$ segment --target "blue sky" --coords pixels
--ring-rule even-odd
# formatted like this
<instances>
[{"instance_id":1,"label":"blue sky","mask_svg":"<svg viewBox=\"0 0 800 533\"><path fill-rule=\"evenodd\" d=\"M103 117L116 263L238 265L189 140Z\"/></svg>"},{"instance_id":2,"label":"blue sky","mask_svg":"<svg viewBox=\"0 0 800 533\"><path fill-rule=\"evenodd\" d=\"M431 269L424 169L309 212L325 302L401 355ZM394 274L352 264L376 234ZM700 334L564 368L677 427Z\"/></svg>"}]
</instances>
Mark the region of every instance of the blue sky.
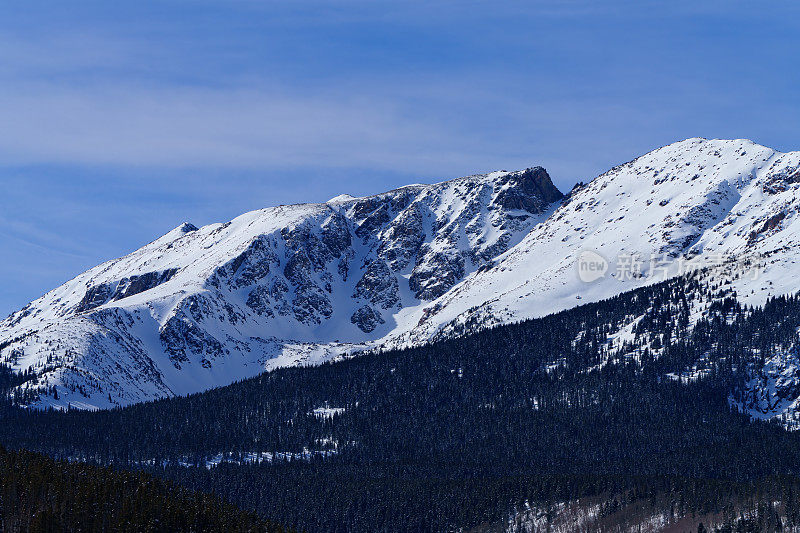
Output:
<instances>
[{"instance_id":1,"label":"blue sky","mask_svg":"<svg viewBox=\"0 0 800 533\"><path fill-rule=\"evenodd\" d=\"M135 249L186 220L198 225L227 220L247 210L283 203L324 200L341 193L365 195L408 183L433 181L483 171L544 165L562 190L658 146L691 136L745 138L782 150L800 149L800 74L798 64L800 7L795 1L626 2L462 2L303 1L41 2L30 0L0 4L0 315L4 315L95 264Z\"/></svg>"}]
</instances>

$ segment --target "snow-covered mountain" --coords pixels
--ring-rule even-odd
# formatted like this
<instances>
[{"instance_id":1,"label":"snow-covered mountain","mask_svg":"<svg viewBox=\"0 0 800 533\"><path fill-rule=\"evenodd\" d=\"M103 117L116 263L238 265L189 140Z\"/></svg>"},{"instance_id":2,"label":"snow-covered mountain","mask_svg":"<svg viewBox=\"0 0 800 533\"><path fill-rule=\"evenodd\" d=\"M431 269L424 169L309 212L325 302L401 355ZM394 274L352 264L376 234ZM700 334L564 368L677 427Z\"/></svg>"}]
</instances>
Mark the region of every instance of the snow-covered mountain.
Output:
<instances>
[{"instance_id":1,"label":"snow-covered mountain","mask_svg":"<svg viewBox=\"0 0 800 533\"><path fill-rule=\"evenodd\" d=\"M274 366L319 362L343 352L366 348L397 330L409 330L408 312L438 298L464 278L516 244L535 226L547 218L562 197L543 168L538 167L516 172L498 172L461 178L433 185L414 185L366 198L336 197L326 203L282 206L247 213L227 223L198 228L187 223L129 255L94 267L0 322L0 361L38 376L24 387L46 392L40 404L101 407L199 391L254 375Z\"/></svg>"},{"instance_id":2,"label":"snow-covered mountain","mask_svg":"<svg viewBox=\"0 0 800 533\"><path fill-rule=\"evenodd\" d=\"M760 304L771 294L796 293L800 288L800 214L800 152L781 153L746 140L709 140L694 138L663 147L606 172L585 185L578 185L547 220L533 228L517 246L497 258L492 264L469 277L435 302L435 318L415 329L407 336L415 341L434 334L445 324L445 332L465 323L484 325L549 314L588 301L595 301L696 268L707 267L730 273L732 264L740 266L734 288L741 299L750 304ZM582 282L576 266L580 257L586 251L595 252L608 262L607 275L590 283Z\"/></svg>"},{"instance_id":3,"label":"snow-covered mountain","mask_svg":"<svg viewBox=\"0 0 800 533\"><path fill-rule=\"evenodd\" d=\"M730 276L740 298L752 304L764 301L769 294L794 293L799 251L800 151L783 154L748 141L689 139L657 150L615 168L563 196L542 168L476 175L432 185L413 185L368 198L337 197L326 203L276 207L248 213L229 222L197 228L187 223L130 255L99 265L38 299L0 323L0 361L38 375L22 387L42 394L37 405L104 407L211 388L279 366L312 363L371 347L412 345L490 325L542 315L623 292L700 265L731 271L732 265L749 265L753 274ZM576 264L585 253L609 261L607 272L591 282L581 281Z\"/></svg>"}]
</instances>

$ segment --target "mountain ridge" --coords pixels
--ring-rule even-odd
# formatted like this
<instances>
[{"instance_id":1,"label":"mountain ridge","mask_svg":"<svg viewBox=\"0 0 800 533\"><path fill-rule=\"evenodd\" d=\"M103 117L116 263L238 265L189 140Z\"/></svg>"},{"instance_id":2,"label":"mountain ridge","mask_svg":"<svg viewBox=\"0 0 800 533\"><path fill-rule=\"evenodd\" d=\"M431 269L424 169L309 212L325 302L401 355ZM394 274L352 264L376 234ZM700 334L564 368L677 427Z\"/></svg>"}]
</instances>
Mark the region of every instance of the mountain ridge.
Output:
<instances>
[{"instance_id":1,"label":"mountain ridge","mask_svg":"<svg viewBox=\"0 0 800 533\"><path fill-rule=\"evenodd\" d=\"M338 196L322 204L279 206L246 213L227 223L196 227L184 224L131 254L99 265L49 293L0 323L0 361L38 376L20 389L42 395L36 406L106 407L203 390L281 366L316 363L365 349L407 347L489 326L539 316L617 294L654 281L652 265L643 264L638 275L622 279L613 272L592 283L581 282L574 267L580 253L588 249L610 260L626 252L669 258L664 276L679 275L675 262L688 261L694 269L705 266L699 260L711 253L727 254L726 259L764 261L761 280L736 279L744 301L760 302L770 295L793 291L788 273L797 252L790 239L800 231L797 218L800 151L783 154L748 141L692 138L665 146L616 167L562 196L542 167L474 175L428 185L411 185L368 197Z\"/></svg>"},{"instance_id":2,"label":"mountain ridge","mask_svg":"<svg viewBox=\"0 0 800 533\"><path fill-rule=\"evenodd\" d=\"M59 398L45 396L47 405L102 406L201 390L263 371L268 361L279 367L274 356L288 353L288 363L315 356L308 342L334 343L338 353L354 342L364 344L375 329L390 330L393 310L435 298L502 250L516 243L554 200L562 196L541 166L515 172L499 172L463 177L426 186L416 185L362 198L341 198L333 203L280 206L249 212L227 223L196 227L185 223L129 255L97 265L0 322L0 360L18 369L30 369L41 377L33 387L42 392L62 387ZM221 377L218 362L234 352L239 354L234 368ZM317 360L328 359L334 352L322 344ZM113 383L122 379L128 382L119 388Z\"/></svg>"}]
</instances>

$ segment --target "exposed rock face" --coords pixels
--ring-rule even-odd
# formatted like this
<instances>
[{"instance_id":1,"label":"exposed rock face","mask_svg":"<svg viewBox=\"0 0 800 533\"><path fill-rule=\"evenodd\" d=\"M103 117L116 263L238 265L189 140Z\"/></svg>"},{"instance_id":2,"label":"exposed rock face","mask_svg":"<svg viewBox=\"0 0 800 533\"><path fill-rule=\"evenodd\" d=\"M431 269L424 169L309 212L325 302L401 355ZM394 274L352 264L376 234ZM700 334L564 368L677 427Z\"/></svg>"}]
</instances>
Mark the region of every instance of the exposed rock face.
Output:
<instances>
[{"instance_id":1,"label":"exposed rock face","mask_svg":"<svg viewBox=\"0 0 800 533\"><path fill-rule=\"evenodd\" d=\"M103 283L96 286L92 286L88 288L82 300L78 304L75 309L76 312L81 312L99 307L109 301L114 292L112 285L105 283Z\"/></svg>"},{"instance_id":2,"label":"exposed rock face","mask_svg":"<svg viewBox=\"0 0 800 533\"><path fill-rule=\"evenodd\" d=\"M402 211L386 228L382 233L382 238L377 250L378 257L386 261L391 270L396 272L404 270L418 253L426 238L423 219L419 206L415 205Z\"/></svg>"},{"instance_id":3,"label":"exposed rock face","mask_svg":"<svg viewBox=\"0 0 800 533\"><path fill-rule=\"evenodd\" d=\"M460 280L465 274L465 260L458 252L451 251L437 252L426 250L421 257L422 261L418 262L413 271L409 280L411 290L414 291L416 297L422 300L432 300L442 295Z\"/></svg>"},{"instance_id":4,"label":"exposed rock face","mask_svg":"<svg viewBox=\"0 0 800 533\"><path fill-rule=\"evenodd\" d=\"M369 262L363 275L358 282L355 287L353 298L361 298L369 301L373 304L379 305L382 309L389 309L395 305L400 301L399 290L399 285L397 279L383 261L377 259Z\"/></svg>"},{"instance_id":5,"label":"exposed rock face","mask_svg":"<svg viewBox=\"0 0 800 533\"><path fill-rule=\"evenodd\" d=\"M110 301L116 301L154 288L170 279L177 273L177 269L173 268L158 272L149 272L139 275L133 275L111 283L103 283L89 287L84 296L75 308L75 312L78 313L94 309Z\"/></svg>"},{"instance_id":6,"label":"exposed rock face","mask_svg":"<svg viewBox=\"0 0 800 533\"><path fill-rule=\"evenodd\" d=\"M355 311L351 317L351 323L355 324L360 329L366 333L370 333L379 325L385 323L380 314L371 307L366 304Z\"/></svg>"},{"instance_id":7,"label":"exposed rock face","mask_svg":"<svg viewBox=\"0 0 800 533\"><path fill-rule=\"evenodd\" d=\"M273 302L271 298L271 292L267 287L260 285L252 289L247 298L246 305L258 314L263 316L274 317L273 306ZM276 300L280 298L279 296Z\"/></svg>"},{"instance_id":8,"label":"exposed rock face","mask_svg":"<svg viewBox=\"0 0 800 533\"><path fill-rule=\"evenodd\" d=\"M509 209L519 209L535 214L541 213L552 203L560 199L564 196L553 184L546 170L541 167L533 167L525 170L508 174L499 180L501 191L495 198L494 205Z\"/></svg>"},{"instance_id":9,"label":"exposed rock face","mask_svg":"<svg viewBox=\"0 0 800 533\"><path fill-rule=\"evenodd\" d=\"M253 241L245 251L225 266L225 277L230 277L230 287L235 288L247 287L254 284L267 277L273 268L279 267L280 261L269 239L262 236Z\"/></svg>"},{"instance_id":10,"label":"exposed rock face","mask_svg":"<svg viewBox=\"0 0 800 533\"><path fill-rule=\"evenodd\" d=\"M208 366L212 358L223 355L223 346L217 339L207 333L196 324L181 314L170 318L160 332L160 338L176 369L181 369L181 363L191 363L190 355L194 355L199 358L200 363L204 366Z\"/></svg>"}]
</instances>

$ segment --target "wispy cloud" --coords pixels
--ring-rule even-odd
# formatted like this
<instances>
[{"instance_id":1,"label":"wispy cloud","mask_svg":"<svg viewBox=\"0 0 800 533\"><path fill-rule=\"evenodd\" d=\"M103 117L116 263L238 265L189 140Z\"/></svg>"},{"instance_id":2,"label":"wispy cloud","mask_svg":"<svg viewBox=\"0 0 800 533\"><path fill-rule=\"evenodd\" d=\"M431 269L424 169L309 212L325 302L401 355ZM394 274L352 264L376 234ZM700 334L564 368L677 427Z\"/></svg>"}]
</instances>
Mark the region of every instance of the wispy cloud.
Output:
<instances>
[{"instance_id":1,"label":"wispy cloud","mask_svg":"<svg viewBox=\"0 0 800 533\"><path fill-rule=\"evenodd\" d=\"M401 115L391 103L348 97L344 95L303 96L269 89L212 89L189 87L96 86L79 88L38 84L0 88L0 121L4 126L0 135L0 155L5 162L15 164L38 163L114 164L131 165L264 167L306 164L359 165L393 158L392 150L429 152L434 140L451 136L433 124Z\"/></svg>"},{"instance_id":2,"label":"wispy cloud","mask_svg":"<svg viewBox=\"0 0 800 533\"><path fill-rule=\"evenodd\" d=\"M215 88L177 85L91 84L78 87L73 84L37 82L11 83L0 86L0 158L5 165L52 164L153 166L191 168L212 166L232 168L351 167L386 169L402 167L405 172L447 172L455 167L481 169L493 164L526 164L538 153L535 146L527 147L522 135L531 135L539 125L558 119L565 125L576 118L579 112L550 101L526 102L492 92L491 85L469 87L433 78L427 84L381 87L372 86L368 91L355 92L350 84L300 91L277 87Z\"/></svg>"}]
</instances>

